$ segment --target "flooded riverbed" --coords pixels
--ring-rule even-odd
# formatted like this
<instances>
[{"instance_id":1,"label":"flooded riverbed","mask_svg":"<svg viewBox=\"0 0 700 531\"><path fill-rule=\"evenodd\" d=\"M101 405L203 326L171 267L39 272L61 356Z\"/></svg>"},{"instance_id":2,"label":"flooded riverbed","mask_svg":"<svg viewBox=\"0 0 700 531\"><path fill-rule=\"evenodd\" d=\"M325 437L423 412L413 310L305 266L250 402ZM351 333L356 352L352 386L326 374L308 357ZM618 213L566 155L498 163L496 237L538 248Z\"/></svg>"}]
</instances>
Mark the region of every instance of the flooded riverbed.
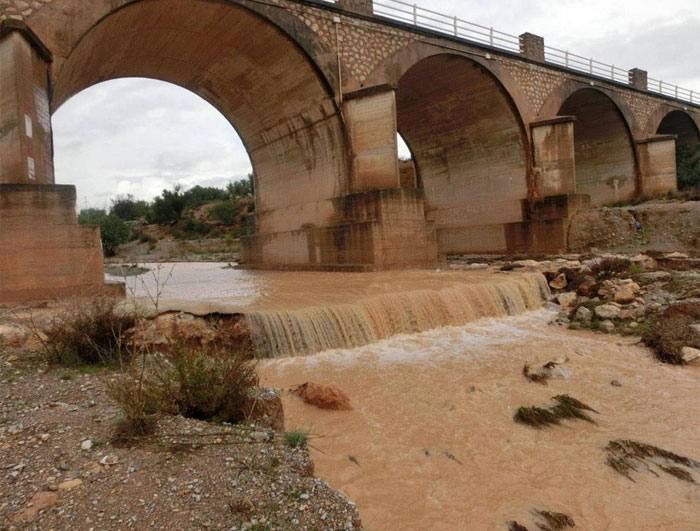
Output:
<instances>
[{"instance_id":1,"label":"flooded riverbed","mask_svg":"<svg viewBox=\"0 0 700 531\"><path fill-rule=\"evenodd\" d=\"M613 439L634 439L698 459L700 455L700 402L696 399L700 381L699 369L664 366L653 360L646 349L625 344L623 339L567 331L548 325L549 313L540 311L516 317L481 321L462 327L448 327L418 335L402 336L358 349L329 351L312 357L266 361L260 368L264 384L287 389L308 381L340 387L352 398L353 412L325 412L306 405L294 396L285 396L286 428L311 431L317 474L357 502L366 527L371 530L502 530L513 519L535 530L530 511L537 509L566 513L573 517L580 530L696 530L700 528L700 487L663 474L660 478L648 472L635 473L631 482L606 465L605 446ZM545 405L557 394L568 394L595 407L597 425L581 422L566 422L561 426L539 431L513 423L512 417L518 406ZM529 383L521 376L524 363L536 365L567 357L562 373L569 378L552 380L548 386Z\"/></svg>"}]
</instances>

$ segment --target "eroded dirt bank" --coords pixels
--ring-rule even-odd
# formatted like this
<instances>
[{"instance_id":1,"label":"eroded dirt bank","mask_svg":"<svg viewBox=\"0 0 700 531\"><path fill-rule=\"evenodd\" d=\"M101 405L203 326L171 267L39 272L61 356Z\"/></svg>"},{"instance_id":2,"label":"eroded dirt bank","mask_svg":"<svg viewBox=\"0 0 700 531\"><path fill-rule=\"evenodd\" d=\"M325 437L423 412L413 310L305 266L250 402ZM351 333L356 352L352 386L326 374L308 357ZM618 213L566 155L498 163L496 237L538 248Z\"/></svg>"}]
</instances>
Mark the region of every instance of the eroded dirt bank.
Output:
<instances>
[{"instance_id":1,"label":"eroded dirt bank","mask_svg":"<svg viewBox=\"0 0 700 531\"><path fill-rule=\"evenodd\" d=\"M632 439L700 459L697 388L700 382L700 367L680 368L658 364L648 350L623 338L568 331L546 324L552 315L542 311L535 314L400 337L359 349L333 351L311 357L268 361L259 368L265 384L286 389L309 381L338 386L350 396L353 412L330 412L316 409L287 393L285 400L287 429L304 428L315 434L313 454L318 474L358 503L366 529L505 529L512 519L534 530L533 509L570 514L579 529L694 530L700 525L700 487L664 473L657 476L641 467L629 480L607 466L605 448L611 440ZM563 425L541 431L514 423L513 415L519 406L546 405L559 394L568 394L592 406L600 414L591 414L596 423L564 421ZM536 367L552 360L560 361L558 376L545 386L528 382L521 373L526 362Z\"/></svg>"}]
</instances>

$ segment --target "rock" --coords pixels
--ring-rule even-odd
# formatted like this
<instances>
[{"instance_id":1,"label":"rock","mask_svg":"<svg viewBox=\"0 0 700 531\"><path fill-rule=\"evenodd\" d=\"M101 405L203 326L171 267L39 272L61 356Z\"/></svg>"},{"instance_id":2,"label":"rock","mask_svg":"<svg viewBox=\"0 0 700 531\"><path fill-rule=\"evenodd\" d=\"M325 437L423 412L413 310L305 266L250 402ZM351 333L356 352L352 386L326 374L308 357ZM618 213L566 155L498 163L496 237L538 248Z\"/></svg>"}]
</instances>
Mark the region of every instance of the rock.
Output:
<instances>
[{"instance_id":1,"label":"rock","mask_svg":"<svg viewBox=\"0 0 700 531\"><path fill-rule=\"evenodd\" d=\"M557 275L554 279L549 282L550 287L553 289L560 290L564 289L568 286L568 282L565 273L560 273L562 274Z\"/></svg>"},{"instance_id":2,"label":"rock","mask_svg":"<svg viewBox=\"0 0 700 531\"><path fill-rule=\"evenodd\" d=\"M598 283L594 277L590 275L586 275L581 282L578 287L577 291L579 295L588 297L589 296L595 295L595 289Z\"/></svg>"},{"instance_id":3,"label":"rock","mask_svg":"<svg viewBox=\"0 0 700 531\"><path fill-rule=\"evenodd\" d=\"M655 272L642 273L637 277L640 281L649 283L663 281L672 279L672 274L668 272L664 271L653 271Z\"/></svg>"},{"instance_id":4,"label":"rock","mask_svg":"<svg viewBox=\"0 0 700 531\"><path fill-rule=\"evenodd\" d=\"M484 263L471 263L473 264L469 264L464 267L465 270L473 270L471 271L480 270L484 270L489 269L489 265Z\"/></svg>"},{"instance_id":5,"label":"rock","mask_svg":"<svg viewBox=\"0 0 700 531\"><path fill-rule=\"evenodd\" d=\"M618 318L622 310L618 306L611 304L603 304L595 308L595 314L600 318L605 320L614 319Z\"/></svg>"},{"instance_id":6,"label":"rock","mask_svg":"<svg viewBox=\"0 0 700 531\"><path fill-rule=\"evenodd\" d=\"M612 382L611 380L611 385L614 387L623 387L623 384L617 380L613 380Z\"/></svg>"},{"instance_id":7,"label":"rock","mask_svg":"<svg viewBox=\"0 0 700 531\"><path fill-rule=\"evenodd\" d=\"M607 333L611 333L615 332L615 326L613 322L609 320L608 320L601 322L599 325L599 329L604 332Z\"/></svg>"},{"instance_id":8,"label":"rock","mask_svg":"<svg viewBox=\"0 0 700 531\"><path fill-rule=\"evenodd\" d=\"M588 323L592 322L593 312L587 308L581 305L576 312L574 319L579 322Z\"/></svg>"},{"instance_id":9,"label":"rock","mask_svg":"<svg viewBox=\"0 0 700 531\"><path fill-rule=\"evenodd\" d=\"M648 271L656 269L657 265L656 260L649 256L643 254L639 254L631 258L630 259L633 264L640 266L645 270Z\"/></svg>"},{"instance_id":10,"label":"rock","mask_svg":"<svg viewBox=\"0 0 700 531\"><path fill-rule=\"evenodd\" d=\"M119 463L119 459L118 456L114 455L106 455L100 460L100 464L104 466L113 466Z\"/></svg>"},{"instance_id":11,"label":"rock","mask_svg":"<svg viewBox=\"0 0 700 531\"><path fill-rule=\"evenodd\" d=\"M24 347L30 337L31 333L29 330L18 325L10 324L0 324L0 345L4 345L8 347L16 348L20 348Z\"/></svg>"},{"instance_id":12,"label":"rock","mask_svg":"<svg viewBox=\"0 0 700 531\"><path fill-rule=\"evenodd\" d=\"M689 347L684 347L681 352L681 357L685 363L691 363L699 359L700 359L700 349Z\"/></svg>"},{"instance_id":13,"label":"rock","mask_svg":"<svg viewBox=\"0 0 700 531\"><path fill-rule=\"evenodd\" d=\"M73 480L68 480L58 484L58 491L69 491L82 486L83 482L81 479L71 479Z\"/></svg>"},{"instance_id":14,"label":"rock","mask_svg":"<svg viewBox=\"0 0 700 531\"><path fill-rule=\"evenodd\" d=\"M344 392L337 387L320 385L312 383L305 383L294 390L293 392L307 403L322 409L340 411L347 411L352 410L350 400Z\"/></svg>"},{"instance_id":15,"label":"rock","mask_svg":"<svg viewBox=\"0 0 700 531\"><path fill-rule=\"evenodd\" d=\"M691 331L700 342L700 324L694 324L690 326Z\"/></svg>"},{"instance_id":16,"label":"rock","mask_svg":"<svg viewBox=\"0 0 700 531\"><path fill-rule=\"evenodd\" d=\"M669 259L688 259L689 255L684 253L676 252L672 252L674 253L669 253L664 255L664 258Z\"/></svg>"},{"instance_id":17,"label":"rock","mask_svg":"<svg viewBox=\"0 0 700 531\"><path fill-rule=\"evenodd\" d=\"M28 505L28 507L12 516L11 521L15 523L30 523L35 521L41 511L57 504L59 499L57 494L54 492L41 491L33 495Z\"/></svg>"},{"instance_id":18,"label":"rock","mask_svg":"<svg viewBox=\"0 0 700 531\"><path fill-rule=\"evenodd\" d=\"M91 439L87 439L81 442L81 449L85 451L88 451L92 449L94 445L93 441Z\"/></svg>"},{"instance_id":19,"label":"rock","mask_svg":"<svg viewBox=\"0 0 700 531\"><path fill-rule=\"evenodd\" d=\"M632 282L618 286L614 294L614 301L621 304L628 304L634 302L640 289L640 288L637 284Z\"/></svg>"},{"instance_id":20,"label":"rock","mask_svg":"<svg viewBox=\"0 0 700 531\"><path fill-rule=\"evenodd\" d=\"M539 262L538 262L534 260L519 260L521 261L516 261L515 260L514 265L525 268L534 268L539 266Z\"/></svg>"},{"instance_id":21,"label":"rock","mask_svg":"<svg viewBox=\"0 0 700 531\"><path fill-rule=\"evenodd\" d=\"M562 294L558 295L557 300L562 307L567 308L573 306L576 302L578 298L576 294L572 292L562 293Z\"/></svg>"}]
</instances>

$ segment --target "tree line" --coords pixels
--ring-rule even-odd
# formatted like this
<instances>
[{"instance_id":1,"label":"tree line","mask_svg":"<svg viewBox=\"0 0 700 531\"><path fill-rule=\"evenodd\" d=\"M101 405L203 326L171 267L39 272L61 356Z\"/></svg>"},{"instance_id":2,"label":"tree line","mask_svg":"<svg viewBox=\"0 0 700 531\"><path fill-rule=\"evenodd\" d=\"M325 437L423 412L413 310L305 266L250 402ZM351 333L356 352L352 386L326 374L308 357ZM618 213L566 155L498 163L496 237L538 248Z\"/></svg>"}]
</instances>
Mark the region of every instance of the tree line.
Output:
<instances>
[{"instance_id":1,"label":"tree line","mask_svg":"<svg viewBox=\"0 0 700 531\"><path fill-rule=\"evenodd\" d=\"M245 179L231 182L224 188L198 186L185 190L179 185L170 190L163 190L161 194L151 201L138 200L131 195L120 196L112 200L109 209L88 208L80 211L78 219L81 225L98 226L101 230L103 248L106 255L111 256L115 253L116 247L139 236L134 228L140 223L163 225L170 225L176 228L178 233L185 236L207 236L213 231L212 227L195 219L192 210L208 203L214 203L209 213L213 220L225 226L233 226L239 219L241 212L246 204L251 210L253 206L252 198L254 194L252 175Z\"/></svg>"}]
</instances>

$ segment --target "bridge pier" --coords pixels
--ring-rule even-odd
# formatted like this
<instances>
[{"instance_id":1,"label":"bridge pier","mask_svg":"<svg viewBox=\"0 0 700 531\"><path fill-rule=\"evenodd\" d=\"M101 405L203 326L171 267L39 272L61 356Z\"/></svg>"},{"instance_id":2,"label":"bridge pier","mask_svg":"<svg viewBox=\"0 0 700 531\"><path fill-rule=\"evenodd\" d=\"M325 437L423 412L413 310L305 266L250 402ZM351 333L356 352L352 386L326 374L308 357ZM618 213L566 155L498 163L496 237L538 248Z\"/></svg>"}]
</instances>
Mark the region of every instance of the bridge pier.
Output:
<instances>
[{"instance_id":1,"label":"bridge pier","mask_svg":"<svg viewBox=\"0 0 700 531\"><path fill-rule=\"evenodd\" d=\"M104 293L113 288L117 294L121 289L105 286L102 252L98 229L78 226L75 212L76 194L73 186L54 185L52 144L48 89L48 75L51 56L36 37L22 25L5 23L0 29L0 148L0 302L14 302Z\"/></svg>"},{"instance_id":2,"label":"bridge pier","mask_svg":"<svg viewBox=\"0 0 700 531\"><path fill-rule=\"evenodd\" d=\"M640 176L640 186L639 195L646 198L659 197L671 192L675 192L678 188L677 183L676 137L672 135L659 135L636 141L639 156Z\"/></svg>"},{"instance_id":3,"label":"bridge pier","mask_svg":"<svg viewBox=\"0 0 700 531\"><path fill-rule=\"evenodd\" d=\"M426 222L423 191L416 188L402 188L399 174L396 121L396 102L394 89L387 85L368 89L345 95L343 112L348 144L348 184L346 192L332 200L332 214L327 222L307 226L291 234L285 242L279 245L279 254L275 256L269 253L274 241L286 235L258 234L247 239L243 255L243 262L247 267L271 269L306 269L363 271L426 266L434 265L437 261L435 233Z\"/></svg>"}]
</instances>

